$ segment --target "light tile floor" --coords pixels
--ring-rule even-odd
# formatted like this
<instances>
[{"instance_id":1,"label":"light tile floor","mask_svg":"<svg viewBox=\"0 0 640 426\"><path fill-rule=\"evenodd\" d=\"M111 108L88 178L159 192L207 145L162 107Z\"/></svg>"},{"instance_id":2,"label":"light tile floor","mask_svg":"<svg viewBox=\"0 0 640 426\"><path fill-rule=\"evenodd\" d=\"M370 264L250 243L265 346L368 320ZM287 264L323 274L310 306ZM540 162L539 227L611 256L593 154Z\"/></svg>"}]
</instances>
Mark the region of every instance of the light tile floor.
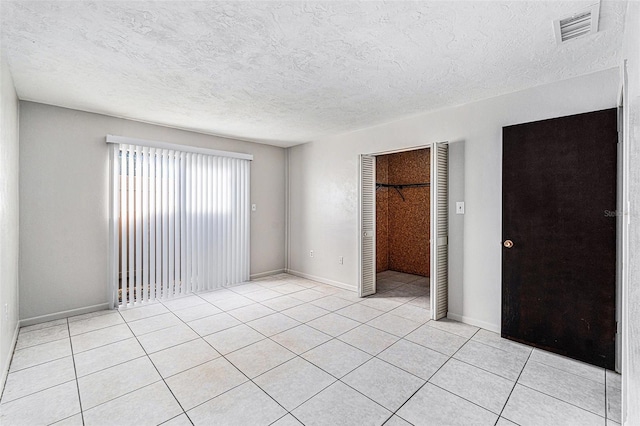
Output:
<instances>
[{"instance_id":1,"label":"light tile floor","mask_svg":"<svg viewBox=\"0 0 640 426\"><path fill-rule=\"evenodd\" d=\"M22 328L0 404L0 425L11 425L191 425L457 425L615 425L620 411L620 376L614 373L503 339L494 333L454 321L428 321L429 294L424 278L388 271L379 275L377 295L362 300L351 292L284 274L233 287L118 311L102 311Z\"/></svg>"}]
</instances>

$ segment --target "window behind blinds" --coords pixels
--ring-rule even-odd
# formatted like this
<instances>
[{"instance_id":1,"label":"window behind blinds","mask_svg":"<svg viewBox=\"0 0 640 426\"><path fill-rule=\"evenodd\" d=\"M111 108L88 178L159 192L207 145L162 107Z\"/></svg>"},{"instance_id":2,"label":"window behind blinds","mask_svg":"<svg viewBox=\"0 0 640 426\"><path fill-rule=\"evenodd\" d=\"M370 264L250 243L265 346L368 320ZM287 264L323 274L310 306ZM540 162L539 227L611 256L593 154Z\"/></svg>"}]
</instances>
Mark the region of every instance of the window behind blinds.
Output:
<instances>
[{"instance_id":1,"label":"window behind blinds","mask_svg":"<svg viewBox=\"0 0 640 426\"><path fill-rule=\"evenodd\" d=\"M111 183L111 281L114 305L135 305L159 298L167 298L249 280L249 231L250 207L249 190L250 162L246 159L156 147L121 143L110 143Z\"/></svg>"}]
</instances>

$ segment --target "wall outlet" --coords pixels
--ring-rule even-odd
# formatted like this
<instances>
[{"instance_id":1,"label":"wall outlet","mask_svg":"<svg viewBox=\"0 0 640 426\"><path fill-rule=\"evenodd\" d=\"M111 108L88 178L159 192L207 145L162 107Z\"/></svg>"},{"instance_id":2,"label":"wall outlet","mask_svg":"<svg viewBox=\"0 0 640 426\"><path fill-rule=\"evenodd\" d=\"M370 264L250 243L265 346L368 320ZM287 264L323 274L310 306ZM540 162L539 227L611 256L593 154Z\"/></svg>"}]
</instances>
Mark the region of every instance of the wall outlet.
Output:
<instances>
[{"instance_id":1,"label":"wall outlet","mask_svg":"<svg viewBox=\"0 0 640 426\"><path fill-rule=\"evenodd\" d=\"M312 259L314 256L314 251L312 250L309 251L309 255Z\"/></svg>"},{"instance_id":2,"label":"wall outlet","mask_svg":"<svg viewBox=\"0 0 640 426\"><path fill-rule=\"evenodd\" d=\"M464 214L465 212L464 202L456 202L456 214Z\"/></svg>"},{"instance_id":3,"label":"wall outlet","mask_svg":"<svg viewBox=\"0 0 640 426\"><path fill-rule=\"evenodd\" d=\"M343 255L342 257L341 255L338 259L339 264L342 265L343 265L344 261Z\"/></svg>"}]
</instances>

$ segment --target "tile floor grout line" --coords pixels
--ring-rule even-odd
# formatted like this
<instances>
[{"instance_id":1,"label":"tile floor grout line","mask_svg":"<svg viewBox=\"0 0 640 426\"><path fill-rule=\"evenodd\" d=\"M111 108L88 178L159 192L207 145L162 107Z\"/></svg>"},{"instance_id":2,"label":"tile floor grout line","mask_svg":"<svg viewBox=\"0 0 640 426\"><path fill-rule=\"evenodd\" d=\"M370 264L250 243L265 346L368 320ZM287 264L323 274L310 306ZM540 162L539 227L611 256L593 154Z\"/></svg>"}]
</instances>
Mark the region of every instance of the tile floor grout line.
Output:
<instances>
[{"instance_id":1,"label":"tile floor grout line","mask_svg":"<svg viewBox=\"0 0 640 426\"><path fill-rule=\"evenodd\" d=\"M605 382L601 383L596 380L591 379L582 375L574 373L552 365L534 360L529 360L528 358L527 363L532 362L561 372L582 379L587 380L606 387L606 376L605 378ZM578 361L576 360L571 360L574 361Z\"/></svg>"},{"instance_id":2,"label":"tile floor grout line","mask_svg":"<svg viewBox=\"0 0 640 426\"><path fill-rule=\"evenodd\" d=\"M14 349L13 353L12 354L12 360L13 358L13 354L15 354L17 352L32 348L45 344L51 343L70 338L70 336L66 336L59 339L55 339L53 340L40 343L24 347L18 349Z\"/></svg>"},{"instance_id":3,"label":"tile floor grout line","mask_svg":"<svg viewBox=\"0 0 640 426\"><path fill-rule=\"evenodd\" d=\"M532 351L530 351L525 362L524 362L517 379L514 382L512 379L508 378L482 367L475 365L471 363L454 357L466 344L472 341L475 343L482 343L472 338L478 334L481 329L480 327L471 337L452 354L450 358L455 360L466 364L479 369L486 372L514 383L514 387L529 359L531 355ZM488 345L483 345L495 349L500 350L510 355L514 355L513 353L500 348L498 348Z\"/></svg>"},{"instance_id":4,"label":"tile floor grout line","mask_svg":"<svg viewBox=\"0 0 640 426\"><path fill-rule=\"evenodd\" d=\"M193 423L180 402L175 395L172 389L167 384L165 379L159 371L157 367L150 357L148 352L135 335L125 320L125 323L129 329L136 339L138 343L144 352L147 358L157 373L161 380L169 391L176 402L180 408L187 417L193 426ZM139 390L158 382L157 381L150 384L146 385L134 390L135 391ZM118 398L122 396L121 394Z\"/></svg>"},{"instance_id":5,"label":"tile floor grout line","mask_svg":"<svg viewBox=\"0 0 640 426\"><path fill-rule=\"evenodd\" d=\"M163 422L158 424L158 426L160 426L164 425L169 422L176 419L184 414L187 418L188 421L193 425L193 424L190 419L186 414L186 412L183 412Z\"/></svg>"},{"instance_id":6,"label":"tile floor grout line","mask_svg":"<svg viewBox=\"0 0 640 426\"><path fill-rule=\"evenodd\" d=\"M504 411L512 395L515 388L518 384L518 382L533 352L533 350L531 350L518 376L505 402L499 415L498 420L501 418ZM510 421L512 420L508 419L506 419Z\"/></svg>"},{"instance_id":7,"label":"tile floor grout line","mask_svg":"<svg viewBox=\"0 0 640 426\"><path fill-rule=\"evenodd\" d=\"M273 425L279 421L285 418L286 416L291 414L293 416L290 412L287 411L286 413L272 422L268 424L268 426L272 426Z\"/></svg>"},{"instance_id":8,"label":"tile floor grout line","mask_svg":"<svg viewBox=\"0 0 640 426\"><path fill-rule=\"evenodd\" d=\"M365 351L339 339L337 337L333 337L332 339L304 352L298 356L331 376L331 377L336 379L333 383L323 389L296 407L297 408L301 406L308 401L321 392L337 382L341 383L353 390L382 408L390 412L391 416L385 420L385 423L391 419L395 413L390 410L352 386L342 380L345 377L375 358L381 361L400 369L425 382L418 390L428 382L423 379L403 369L377 357L382 352L404 338L400 338L386 348L381 351L376 355L372 355ZM332 340L336 340L356 349L372 357L350 370L339 378L337 378L320 366L301 356L326 343L328 343ZM414 395L412 394L405 403ZM292 413L289 413L298 420ZM364 326L364 323L359 324Z\"/></svg>"},{"instance_id":9,"label":"tile floor grout line","mask_svg":"<svg viewBox=\"0 0 640 426\"><path fill-rule=\"evenodd\" d=\"M584 408L577 405L571 402L566 401L558 397L539 390L527 385L517 382L516 381L516 385L519 385L528 389L544 395L561 402L574 407L580 410L597 416L601 418L606 420L606 409L605 411L605 415L601 415L589 409Z\"/></svg>"},{"instance_id":10,"label":"tile floor grout line","mask_svg":"<svg viewBox=\"0 0 640 426\"><path fill-rule=\"evenodd\" d=\"M398 413L398 412L411 398L428 384L430 384L434 386L430 381L449 361L449 360L453 358L453 355L465 345L463 344L457 351L453 354L449 356L450 355L443 354L449 358L426 380L424 384L411 395L398 409L393 412L393 415L396 415L404 420L406 420L396 413ZM470 338L466 341L468 342L471 338Z\"/></svg>"},{"instance_id":11,"label":"tile floor grout line","mask_svg":"<svg viewBox=\"0 0 640 426\"><path fill-rule=\"evenodd\" d=\"M21 368L17 370L12 371L8 371L7 374L10 374L19 372L27 370L31 368L41 366L50 362L56 361L60 360L69 356L70 355L65 355L57 358L53 358L47 361L40 362L36 364L30 365L26 367ZM12 360L13 362L13 356L11 360L10 359L9 365L11 365ZM65 339L61 339L59 340L63 340Z\"/></svg>"},{"instance_id":12,"label":"tile floor grout line","mask_svg":"<svg viewBox=\"0 0 640 426\"><path fill-rule=\"evenodd\" d=\"M478 339L473 339L473 342L495 349L515 355L518 355L513 351L512 351L496 346L493 345L488 342L483 341ZM534 347L528 347L525 345L522 346L526 346L522 349L527 349L529 353L528 357L532 351L533 352ZM500 337L500 338L505 340L506 342L520 345L522 344L518 343ZM481 328L478 331L482 330L489 331ZM479 333L475 333L474 336ZM499 333L494 333L497 334Z\"/></svg>"},{"instance_id":13,"label":"tile floor grout line","mask_svg":"<svg viewBox=\"0 0 640 426\"><path fill-rule=\"evenodd\" d=\"M202 405L220 396L225 394L230 391L248 382L251 382L270 398L277 404L281 407L288 413L289 411L284 407L277 401L268 393L263 389L251 378L239 368L230 360L224 355L215 349L212 344L205 340L204 337L200 336L200 338L222 357L224 359L230 364L239 372L246 377L247 381L246 381L231 388L203 402L202 403L190 408L190 410L192 410L197 407ZM182 409L182 406L177 399L173 393L173 392L169 386L167 384L167 386L176 400L180 405ZM199 334L189 326L189 324L183 321L184 324L197 334ZM193 426L193 420L192 422L186 411L185 412L183 408L184 413L192 424ZM187 371L195 367L192 367L182 372ZM264 337L266 338L259 341L262 341L269 338L268 337ZM284 364L285 363L282 363L277 366ZM242 324L246 324L243 321ZM244 347L247 347L251 345L248 345ZM202 364L199 365L202 365L206 363L206 362ZM253 344L254 344L258 342L254 342ZM290 359L295 359L295 357ZM214 334L216 333L211 333ZM155 368L155 363L154 366ZM178 374L180 373L175 373Z\"/></svg>"},{"instance_id":14,"label":"tile floor grout line","mask_svg":"<svg viewBox=\"0 0 640 426\"><path fill-rule=\"evenodd\" d=\"M481 345L487 347L515 356L517 355L516 353L505 349L496 347L497 346L490 345L476 339L473 342ZM527 361L533 351L533 350L528 351L530 352L527 356ZM532 361L535 362L537 361Z\"/></svg>"},{"instance_id":15,"label":"tile floor grout line","mask_svg":"<svg viewBox=\"0 0 640 426\"><path fill-rule=\"evenodd\" d=\"M512 383L516 383L514 380L503 376L487 369L473 364L473 363L456 358L451 357L451 358L459 362L475 368L480 370L486 373L488 373L501 379L506 380Z\"/></svg>"},{"instance_id":16,"label":"tile floor grout line","mask_svg":"<svg viewBox=\"0 0 640 426\"><path fill-rule=\"evenodd\" d=\"M605 373L604 392L604 407L605 419L605 423L606 425L608 418L609 420L608 412L607 393L607 376L606 371L605 369Z\"/></svg>"},{"instance_id":17,"label":"tile floor grout line","mask_svg":"<svg viewBox=\"0 0 640 426\"><path fill-rule=\"evenodd\" d=\"M373 359L373 358L360 365L354 369L337 380L341 383L355 391L391 413L391 415L385 422L389 420L394 414L398 410L394 411L384 406L379 402L370 397L359 390L355 388L348 383L342 380L348 375ZM410 395L401 405L398 409L402 406L418 392L427 382L426 382L419 386L417 390Z\"/></svg>"},{"instance_id":18,"label":"tile floor grout line","mask_svg":"<svg viewBox=\"0 0 640 426\"><path fill-rule=\"evenodd\" d=\"M82 399L80 393L78 376L76 367L75 363L75 359L73 355L73 343L71 339L71 336L69 336L69 340L71 351L71 357L73 365L76 387L78 398L79 405L81 418L83 426L84 426L85 423L84 418L84 411L82 405ZM69 328L69 321L67 318L67 325ZM68 329L70 335L70 328L69 330Z\"/></svg>"},{"instance_id":19,"label":"tile floor grout line","mask_svg":"<svg viewBox=\"0 0 640 426\"><path fill-rule=\"evenodd\" d=\"M448 393L468 402L480 408L485 411L497 416L496 422L500 417L500 414L497 413L483 406L478 403L471 400L463 396L459 395L454 392L443 387L439 385L429 381L428 383L435 387L436 387Z\"/></svg>"},{"instance_id":20,"label":"tile floor grout line","mask_svg":"<svg viewBox=\"0 0 640 426\"><path fill-rule=\"evenodd\" d=\"M77 355L88 352L92 350L102 348L109 345L122 342L129 339L137 337L134 334L133 336L129 336L125 338L119 339L112 342L107 343L88 349L84 350L74 353L71 354L73 355Z\"/></svg>"},{"instance_id":21,"label":"tile floor grout line","mask_svg":"<svg viewBox=\"0 0 640 426\"><path fill-rule=\"evenodd\" d=\"M424 344L408 339L407 340L405 335L405 338L402 338L410 342L418 345L424 348L431 350L440 354L446 356L450 358L454 356L449 354L441 351L437 349L435 349L431 347L425 346ZM458 349L454 354L457 353ZM465 344L461 345L464 346L464 345Z\"/></svg>"},{"instance_id":22,"label":"tile floor grout line","mask_svg":"<svg viewBox=\"0 0 640 426\"><path fill-rule=\"evenodd\" d=\"M406 421L408 421L397 414L399 410L409 402L416 394L428 384L435 386L434 384L430 382L431 378L435 376L448 362L449 360L453 358L453 355L458 352L454 352L451 356L445 355L449 357L448 358L432 375L426 380L424 384L417 389L410 397L393 412L392 416L395 415ZM465 345L463 344L458 350L463 346ZM467 341L471 340L469 338ZM461 396L455 395L459 397Z\"/></svg>"},{"instance_id":23,"label":"tile floor grout line","mask_svg":"<svg viewBox=\"0 0 640 426\"><path fill-rule=\"evenodd\" d=\"M20 331L18 337L22 334L26 334L34 332L48 329L53 327L62 326L65 324L62 323L58 324L52 324L29 330ZM38 323L27 326L21 327L21 330L25 328L31 327L39 325L47 324L51 322L59 321L63 319L65 320L68 318L64 317L66 318L62 318L55 320L46 321L42 323Z\"/></svg>"},{"instance_id":24,"label":"tile floor grout line","mask_svg":"<svg viewBox=\"0 0 640 426\"><path fill-rule=\"evenodd\" d=\"M32 396L38 393L46 391L65 384L71 383L71 382L77 380L75 379L72 379L61 382L55 385L49 386L45 388L30 393L11 400L12 401L5 401L0 404L0 406L2 405L9 404L24 398Z\"/></svg>"},{"instance_id":25,"label":"tile floor grout line","mask_svg":"<svg viewBox=\"0 0 640 426\"><path fill-rule=\"evenodd\" d=\"M411 372L400 366L398 366L382 358L379 358L378 355L380 355L392 346L404 339L401 339L396 342L379 353L373 357L392 366L417 378L426 382L432 377L435 372L431 375L430 374L429 379L425 379Z\"/></svg>"},{"instance_id":26,"label":"tile floor grout line","mask_svg":"<svg viewBox=\"0 0 640 426\"><path fill-rule=\"evenodd\" d=\"M148 355L144 354L143 355L137 356L133 358L123 361L117 364L106 367L100 369L87 374L82 375L84 376L79 376L78 379L87 377L92 375L103 371L121 364L137 360L146 356Z\"/></svg>"}]
</instances>

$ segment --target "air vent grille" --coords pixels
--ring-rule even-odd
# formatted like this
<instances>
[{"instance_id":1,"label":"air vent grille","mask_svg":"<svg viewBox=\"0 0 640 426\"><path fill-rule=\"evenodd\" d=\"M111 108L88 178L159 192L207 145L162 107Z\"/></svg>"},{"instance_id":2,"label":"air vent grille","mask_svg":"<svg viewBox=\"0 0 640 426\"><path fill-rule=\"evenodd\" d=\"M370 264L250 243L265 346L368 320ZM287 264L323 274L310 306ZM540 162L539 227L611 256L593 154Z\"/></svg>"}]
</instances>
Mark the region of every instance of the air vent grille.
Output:
<instances>
[{"instance_id":1,"label":"air vent grille","mask_svg":"<svg viewBox=\"0 0 640 426\"><path fill-rule=\"evenodd\" d=\"M554 26L556 38L558 44L594 33L598 32L599 8L599 4L596 4L589 9L565 18L554 21Z\"/></svg>"}]
</instances>

